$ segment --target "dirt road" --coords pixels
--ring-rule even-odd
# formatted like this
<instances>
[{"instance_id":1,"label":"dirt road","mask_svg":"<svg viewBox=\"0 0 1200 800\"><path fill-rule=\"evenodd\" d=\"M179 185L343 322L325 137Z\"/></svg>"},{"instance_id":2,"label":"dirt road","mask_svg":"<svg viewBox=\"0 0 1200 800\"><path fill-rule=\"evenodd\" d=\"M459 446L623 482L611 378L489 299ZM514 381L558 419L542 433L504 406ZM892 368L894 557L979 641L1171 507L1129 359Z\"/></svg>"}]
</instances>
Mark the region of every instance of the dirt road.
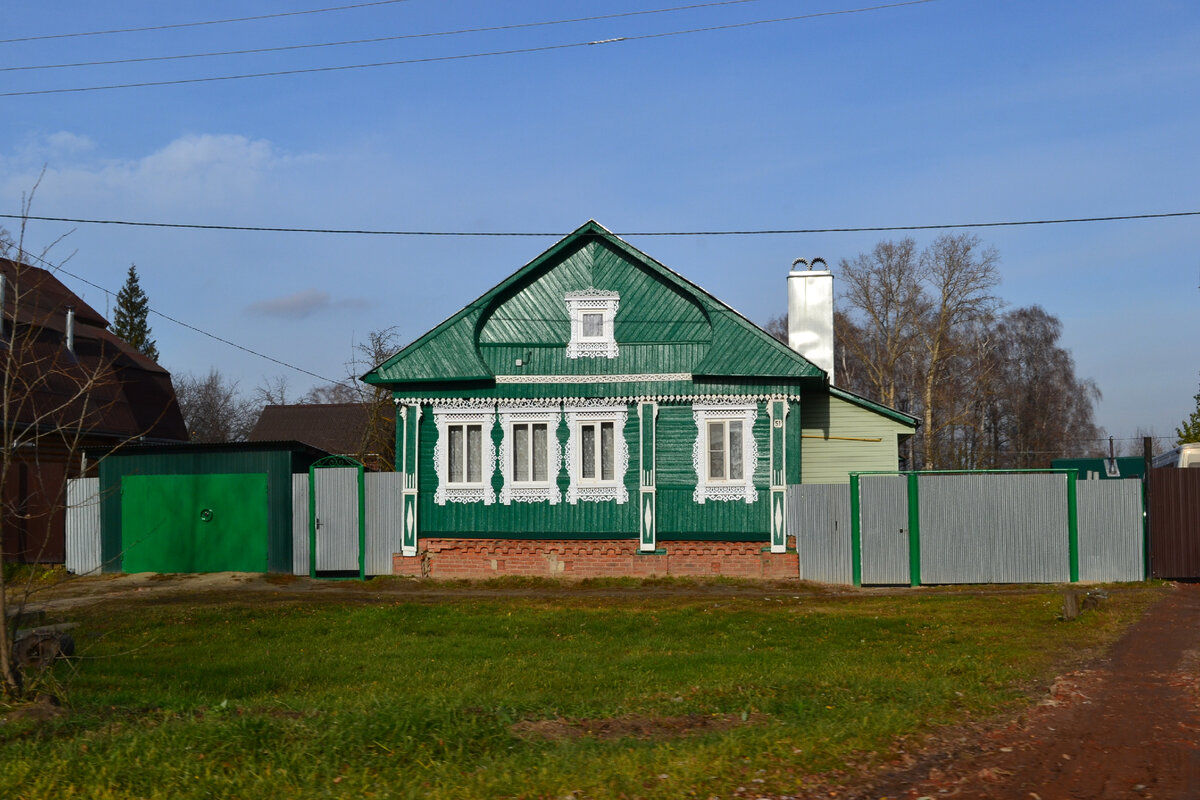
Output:
<instances>
[{"instance_id":1,"label":"dirt road","mask_svg":"<svg viewBox=\"0 0 1200 800\"><path fill-rule=\"evenodd\" d=\"M1049 698L1007 726L942 737L945 749L921 753L902 770L868 779L848 794L852 798L956 798L960 800L1110 800L1130 798L1200 799L1200 584L1180 585L1121 638L1106 658L1091 669L1059 676Z\"/></svg>"}]
</instances>

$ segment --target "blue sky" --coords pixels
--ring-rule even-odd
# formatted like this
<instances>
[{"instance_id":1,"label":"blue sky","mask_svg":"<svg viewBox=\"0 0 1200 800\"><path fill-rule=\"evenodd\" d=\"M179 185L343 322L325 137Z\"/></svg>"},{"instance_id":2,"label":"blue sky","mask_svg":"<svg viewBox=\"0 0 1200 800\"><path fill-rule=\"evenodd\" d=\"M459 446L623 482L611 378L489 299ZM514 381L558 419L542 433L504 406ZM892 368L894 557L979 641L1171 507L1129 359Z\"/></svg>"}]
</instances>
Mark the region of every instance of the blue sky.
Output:
<instances>
[{"instance_id":1,"label":"blue sky","mask_svg":"<svg viewBox=\"0 0 1200 800\"><path fill-rule=\"evenodd\" d=\"M938 0L929 3L717 31L516 54L275 77L111 90L0 97L0 213L17 213L44 166L33 215L213 224L400 230L569 231L592 217L615 232L850 227L1200 211L1200 6L1192 2ZM554 238L432 238L198 231L33 222L26 237L33 250L57 242L49 255L83 278L116 291L133 262L155 309L331 379L341 377L354 344L373 329L396 325L404 342L419 335L550 246ZM1000 294L1013 306L1038 303L1060 318L1080 375L1100 384L1098 420L1113 436L1131 437L1139 426L1168 436L1193 407L1200 361L1200 217L978 230L1002 254ZM672 1L406 0L341 11L153 31L0 43L0 67L150 57L425 33L668 8ZM206 77L544 47L866 7L869 0L756 0L704 8L587 22L262 54L0 73L0 93ZM821 255L834 265L899 232L745 237L626 237L759 323L784 310L785 274L793 258ZM6 3L1 39L191 22L335 6L339 1L86 2ZM295 395L317 382L152 316L162 363L175 372L204 372L215 365L250 392L267 376L286 375ZM112 305L103 293L66 276L65 281L102 312Z\"/></svg>"}]
</instances>

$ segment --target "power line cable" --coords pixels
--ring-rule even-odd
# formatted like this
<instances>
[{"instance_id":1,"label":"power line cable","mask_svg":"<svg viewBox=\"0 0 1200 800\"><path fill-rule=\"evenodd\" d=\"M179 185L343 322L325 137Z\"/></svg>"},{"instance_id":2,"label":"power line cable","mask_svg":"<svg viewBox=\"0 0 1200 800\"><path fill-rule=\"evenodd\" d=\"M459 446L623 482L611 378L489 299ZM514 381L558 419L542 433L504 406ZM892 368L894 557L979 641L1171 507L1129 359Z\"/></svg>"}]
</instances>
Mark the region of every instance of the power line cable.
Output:
<instances>
[{"instance_id":1,"label":"power line cable","mask_svg":"<svg viewBox=\"0 0 1200 800\"><path fill-rule=\"evenodd\" d=\"M911 231L1006 227L1160 219L1200 216L1200 210L1175 212L1066 218L935 224L815 228L669 231L628 231L613 234L622 237L653 237L750 236ZM61 217L0 213L0 219L20 219L53 222L159 228L256 232L427 237L563 237L570 232L502 231L454 231L311 228L275 226L246 226L188 223L177 223Z\"/></svg>"},{"instance_id":2,"label":"power line cable","mask_svg":"<svg viewBox=\"0 0 1200 800\"><path fill-rule=\"evenodd\" d=\"M130 28L29 36L4 39L0 39L0 44L57 39L153 31L243 22L340 11L399 3L408 0L375 0L340 6L259 15L243 17L169 24Z\"/></svg>"},{"instance_id":3,"label":"power line cable","mask_svg":"<svg viewBox=\"0 0 1200 800\"><path fill-rule=\"evenodd\" d=\"M378 43L401 40L453 36L473 33L505 31L649 15L758 2L764 0L721 0L717 2L710 2L664 8L535 22L470 28L349 40L259 48L145 57L52 64L0 67L0 72L22 71L153 62L239 55L280 52L307 49Z\"/></svg>"},{"instance_id":4,"label":"power line cable","mask_svg":"<svg viewBox=\"0 0 1200 800\"><path fill-rule=\"evenodd\" d=\"M930 3L938 0L906 0L881 5L815 13L648 34L614 37L608 39L444 56L435 56L345 65L293 69L219 76L49 89L2 92L0 97L10 97L99 91L160 86L169 86L332 72L511 55L520 55L626 42L648 40L738 29L818 18L862 13Z\"/></svg>"},{"instance_id":5,"label":"power line cable","mask_svg":"<svg viewBox=\"0 0 1200 800\"><path fill-rule=\"evenodd\" d=\"M345 382L328 378L317 373L247 347L190 324L151 307L147 307L147 310L166 320L234 348L284 367L318 379L328 383L340 384ZM40 262L52 272L60 272L115 298L118 294L35 254L31 253L21 254Z\"/></svg>"}]
</instances>

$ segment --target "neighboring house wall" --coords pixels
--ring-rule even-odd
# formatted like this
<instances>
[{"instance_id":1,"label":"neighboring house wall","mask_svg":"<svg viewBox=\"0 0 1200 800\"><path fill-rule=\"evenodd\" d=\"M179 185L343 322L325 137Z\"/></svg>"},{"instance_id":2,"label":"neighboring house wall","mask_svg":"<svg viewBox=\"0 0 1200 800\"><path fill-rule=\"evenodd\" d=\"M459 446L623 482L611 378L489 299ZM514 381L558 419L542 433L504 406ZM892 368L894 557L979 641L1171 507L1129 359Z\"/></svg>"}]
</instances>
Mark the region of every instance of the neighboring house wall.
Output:
<instances>
[{"instance_id":1,"label":"neighboring house wall","mask_svg":"<svg viewBox=\"0 0 1200 800\"><path fill-rule=\"evenodd\" d=\"M898 469L898 437L912 433L911 429L845 399L829 394L812 393L804 396L802 407L802 441L800 483L809 484L849 483L849 472L893 471Z\"/></svg>"}]
</instances>

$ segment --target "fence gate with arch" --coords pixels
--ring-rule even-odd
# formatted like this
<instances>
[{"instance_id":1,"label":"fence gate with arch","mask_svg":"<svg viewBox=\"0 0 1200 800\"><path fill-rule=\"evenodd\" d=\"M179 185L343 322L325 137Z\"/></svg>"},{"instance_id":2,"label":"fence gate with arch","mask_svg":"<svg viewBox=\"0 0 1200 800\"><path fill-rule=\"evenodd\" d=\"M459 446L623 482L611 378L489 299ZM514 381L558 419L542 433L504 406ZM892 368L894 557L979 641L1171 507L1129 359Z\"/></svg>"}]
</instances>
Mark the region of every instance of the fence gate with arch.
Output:
<instances>
[{"instance_id":1,"label":"fence gate with arch","mask_svg":"<svg viewBox=\"0 0 1200 800\"><path fill-rule=\"evenodd\" d=\"M330 456L314 462L309 471L309 559L308 570L310 577L365 577L365 512L364 467L359 461L343 456Z\"/></svg>"}]
</instances>

